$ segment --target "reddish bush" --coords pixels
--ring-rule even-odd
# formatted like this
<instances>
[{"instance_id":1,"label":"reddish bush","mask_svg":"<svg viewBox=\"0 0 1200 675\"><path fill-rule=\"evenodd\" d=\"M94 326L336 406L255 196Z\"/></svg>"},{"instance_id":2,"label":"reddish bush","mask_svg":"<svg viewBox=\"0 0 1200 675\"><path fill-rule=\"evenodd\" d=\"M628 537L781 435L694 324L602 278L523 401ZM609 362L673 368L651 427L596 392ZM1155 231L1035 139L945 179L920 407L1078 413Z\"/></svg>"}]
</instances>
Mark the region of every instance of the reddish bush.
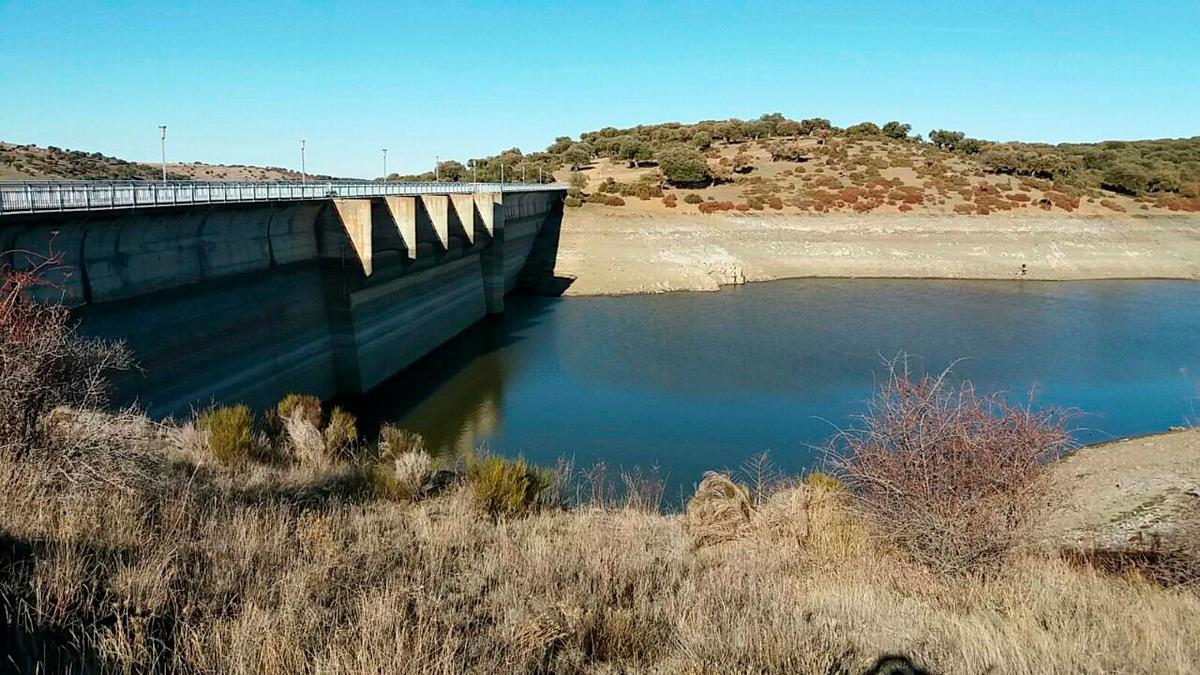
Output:
<instances>
[{"instance_id":1,"label":"reddish bush","mask_svg":"<svg viewBox=\"0 0 1200 675\"><path fill-rule=\"evenodd\" d=\"M1101 206L1103 206L1111 210L1119 212L1124 212L1127 210L1125 208L1116 202L1109 199L1101 199L1100 202Z\"/></svg>"},{"instance_id":2,"label":"reddish bush","mask_svg":"<svg viewBox=\"0 0 1200 675\"><path fill-rule=\"evenodd\" d=\"M44 414L59 405L90 407L104 404L107 391L108 370L128 368L132 359L123 344L84 338L77 335L66 308L59 304L41 304L29 296L38 289L57 288L46 277L62 270L61 256L52 252L44 256L22 251L12 255L24 257L27 265L19 270L7 265L0 265L0 414L0 449L11 447L20 452L42 440L39 421Z\"/></svg>"},{"instance_id":3,"label":"reddish bush","mask_svg":"<svg viewBox=\"0 0 1200 675\"><path fill-rule=\"evenodd\" d=\"M775 210L781 210L785 207L781 198L777 196L773 196L768 199L767 205L771 208Z\"/></svg>"},{"instance_id":4,"label":"reddish bush","mask_svg":"<svg viewBox=\"0 0 1200 675\"><path fill-rule=\"evenodd\" d=\"M899 211L904 212L911 211L914 207L910 204L906 203L902 203L899 207Z\"/></svg>"},{"instance_id":5,"label":"reddish bush","mask_svg":"<svg viewBox=\"0 0 1200 675\"><path fill-rule=\"evenodd\" d=\"M603 203L608 206L617 207L623 206L627 203L621 197L615 196L611 196L606 198Z\"/></svg>"},{"instance_id":6,"label":"reddish bush","mask_svg":"<svg viewBox=\"0 0 1200 675\"><path fill-rule=\"evenodd\" d=\"M1195 212L1200 212L1200 198L1180 198L1172 199L1167 202L1167 208L1172 211Z\"/></svg>"},{"instance_id":7,"label":"reddish bush","mask_svg":"<svg viewBox=\"0 0 1200 675\"><path fill-rule=\"evenodd\" d=\"M957 214L968 215L974 213L975 209L974 205L970 203L962 203L954 205L953 212Z\"/></svg>"},{"instance_id":8,"label":"reddish bush","mask_svg":"<svg viewBox=\"0 0 1200 675\"><path fill-rule=\"evenodd\" d=\"M735 209L740 212L746 212L750 210L750 205L746 203L740 203L735 206Z\"/></svg>"},{"instance_id":9,"label":"reddish bush","mask_svg":"<svg viewBox=\"0 0 1200 675\"><path fill-rule=\"evenodd\" d=\"M914 379L895 367L855 429L840 433L831 446L831 455L846 487L855 495L857 507L881 537L905 550L915 560L938 571L952 573L995 570L1030 542L1030 530L1051 500L1052 492L1045 463L1069 448L1070 440L1061 413L1011 405L1000 395L979 396L969 382L951 384L948 373Z\"/></svg>"},{"instance_id":10,"label":"reddish bush","mask_svg":"<svg viewBox=\"0 0 1200 675\"><path fill-rule=\"evenodd\" d=\"M1031 198L1029 194L1021 192L1007 194L1005 198L1010 201L1018 203L1027 203L1031 201Z\"/></svg>"},{"instance_id":11,"label":"reddish bush","mask_svg":"<svg viewBox=\"0 0 1200 675\"><path fill-rule=\"evenodd\" d=\"M677 196L673 194L669 194L664 196L662 200L663 205L669 208L676 208L677 204Z\"/></svg>"}]
</instances>

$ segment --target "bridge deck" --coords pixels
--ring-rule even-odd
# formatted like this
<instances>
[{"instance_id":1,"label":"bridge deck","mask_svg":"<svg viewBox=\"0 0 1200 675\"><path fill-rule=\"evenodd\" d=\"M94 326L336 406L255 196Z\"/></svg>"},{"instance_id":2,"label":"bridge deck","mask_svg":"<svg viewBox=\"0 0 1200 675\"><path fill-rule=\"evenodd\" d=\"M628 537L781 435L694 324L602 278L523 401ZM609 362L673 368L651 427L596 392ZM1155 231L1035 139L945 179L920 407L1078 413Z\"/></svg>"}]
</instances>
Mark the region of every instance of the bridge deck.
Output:
<instances>
[{"instance_id":1,"label":"bridge deck","mask_svg":"<svg viewBox=\"0 0 1200 675\"><path fill-rule=\"evenodd\" d=\"M0 215L48 212L104 210L253 202L318 200L342 198L432 194L517 192L567 189L564 184L410 182L316 182L136 181L0 181Z\"/></svg>"}]
</instances>

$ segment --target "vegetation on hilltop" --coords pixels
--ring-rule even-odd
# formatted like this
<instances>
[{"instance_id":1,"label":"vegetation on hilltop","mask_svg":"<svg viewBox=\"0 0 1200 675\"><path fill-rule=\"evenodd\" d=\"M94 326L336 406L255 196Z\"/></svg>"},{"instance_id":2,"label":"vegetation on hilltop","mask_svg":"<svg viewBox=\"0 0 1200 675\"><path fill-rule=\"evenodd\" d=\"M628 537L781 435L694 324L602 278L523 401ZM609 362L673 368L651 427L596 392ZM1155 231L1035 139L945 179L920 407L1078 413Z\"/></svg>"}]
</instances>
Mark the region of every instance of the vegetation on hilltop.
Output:
<instances>
[{"instance_id":1,"label":"vegetation on hilltop","mask_svg":"<svg viewBox=\"0 0 1200 675\"><path fill-rule=\"evenodd\" d=\"M39 276L0 270L0 356L43 355L26 377L0 378L0 429L11 420L36 420L31 432L0 434L0 663L18 672L612 673L617 672L1190 672L1200 666L1200 648L1191 630L1200 620L1200 530L1187 522L1153 555L1118 558L1063 552L1034 540L1032 529L1056 493L1043 460L1060 452L1066 439L1057 420L976 397L968 385L896 374L883 389L872 413L834 445L840 476L780 477L764 459L735 474L707 474L680 515L661 513L662 483L627 474L619 500L602 472L547 471L495 456L441 469L416 435L386 426L374 444L359 437L352 417L309 396L290 395L264 420L242 406L218 407L184 423L156 423L134 412L104 413L100 396L77 397L62 372L100 372L125 352L117 345L85 341L21 295Z\"/></svg>"},{"instance_id":2,"label":"vegetation on hilltop","mask_svg":"<svg viewBox=\"0 0 1200 675\"><path fill-rule=\"evenodd\" d=\"M128 161L96 152L90 153L78 150L63 149L53 146L42 148L35 145L17 145L0 143L0 178L51 178L81 180L145 180L162 179L161 167ZM184 179L184 175L168 171L168 178L175 180Z\"/></svg>"}]
</instances>

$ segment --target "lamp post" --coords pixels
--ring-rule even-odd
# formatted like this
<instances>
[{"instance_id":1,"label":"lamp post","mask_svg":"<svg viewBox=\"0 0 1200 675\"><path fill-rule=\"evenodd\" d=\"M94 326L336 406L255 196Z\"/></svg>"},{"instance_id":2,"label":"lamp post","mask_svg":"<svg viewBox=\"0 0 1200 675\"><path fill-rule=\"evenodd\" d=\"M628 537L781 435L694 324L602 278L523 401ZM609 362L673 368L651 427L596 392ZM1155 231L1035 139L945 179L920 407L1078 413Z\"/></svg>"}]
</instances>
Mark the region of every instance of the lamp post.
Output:
<instances>
[{"instance_id":1,"label":"lamp post","mask_svg":"<svg viewBox=\"0 0 1200 675\"><path fill-rule=\"evenodd\" d=\"M435 155L435 182L440 182L440 156Z\"/></svg>"},{"instance_id":2,"label":"lamp post","mask_svg":"<svg viewBox=\"0 0 1200 675\"><path fill-rule=\"evenodd\" d=\"M471 160L473 176L473 183L478 183L477 173L478 163L478 159Z\"/></svg>"},{"instance_id":3,"label":"lamp post","mask_svg":"<svg viewBox=\"0 0 1200 675\"><path fill-rule=\"evenodd\" d=\"M387 173L387 154L388 150L385 148L382 149L383 157L383 181L386 182L388 174Z\"/></svg>"},{"instance_id":4,"label":"lamp post","mask_svg":"<svg viewBox=\"0 0 1200 675\"><path fill-rule=\"evenodd\" d=\"M503 162L501 162L500 167L500 180L501 186L504 182L504 170L505 168Z\"/></svg>"},{"instance_id":5,"label":"lamp post","mask_svg":"<svg viewBox=\"0 0 1200 675\"><path fill-rule=\"evenodd\" d=\"M301 138L300 143L302 166L302 184L306 184L306 179L305 152L306 140Z\"/></svg>"},{"instance_id":6,"label":"lamp post","mask_svg":"<svg viewBox=\"0 0 1200 675\"><path fill-rule=\"evenodd\" d=\"M160 134L161 152L162 180L165 184L167 180L167 175L165 159L165 141L167 130L167 125L159 125Z\"/></svg>"}]
</instances>

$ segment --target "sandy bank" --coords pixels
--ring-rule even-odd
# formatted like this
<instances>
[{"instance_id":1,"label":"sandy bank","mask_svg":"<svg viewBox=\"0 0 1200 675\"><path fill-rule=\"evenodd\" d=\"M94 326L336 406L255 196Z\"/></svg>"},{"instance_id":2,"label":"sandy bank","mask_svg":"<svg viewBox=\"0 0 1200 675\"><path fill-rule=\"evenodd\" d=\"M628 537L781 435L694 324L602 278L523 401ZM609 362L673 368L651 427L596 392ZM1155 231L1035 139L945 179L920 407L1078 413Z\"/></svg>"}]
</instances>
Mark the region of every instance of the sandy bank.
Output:
<instances>
[{"instance_id":1,"label":"sandy bank","mask_svg":"<svg viewBox=\"0 0 1200 675\"><path fill-rule=\"evenodd\" d=\"M863 215L712 215L647 213L588 206L581 209L568 209L564 218L556 273L576 277L568 295L634 294L687 290L714 290L724 284L798 277L891 277L1007 279L1024 278L1042 280L1122 278L1167 278L1200 279L1200 216L1097 217L1043 216Z\"/></svg>"}]
</instances>

